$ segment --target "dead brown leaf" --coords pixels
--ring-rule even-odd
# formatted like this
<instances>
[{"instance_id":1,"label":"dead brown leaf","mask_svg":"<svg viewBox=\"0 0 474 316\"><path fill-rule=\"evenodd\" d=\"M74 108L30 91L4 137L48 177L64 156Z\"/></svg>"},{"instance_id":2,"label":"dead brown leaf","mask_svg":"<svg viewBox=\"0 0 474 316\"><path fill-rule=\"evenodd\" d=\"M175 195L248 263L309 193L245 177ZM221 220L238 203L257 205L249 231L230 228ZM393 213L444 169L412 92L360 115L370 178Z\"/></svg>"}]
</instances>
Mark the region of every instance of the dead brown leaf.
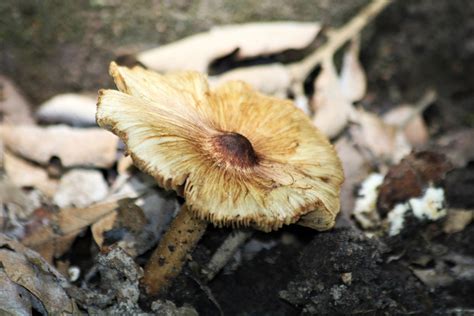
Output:
<instances>
[{"instance_id":1,"label":"dead brown leaf","mask_svg":"<svg viewBox=\"0 0 474 316\"><path fill-rule=\"evenodd\" d=\"M437 144L438 150L443 153L447 155L450 161L458 168L462 168L466 166L470 161L474 161L474 148L473 144L474 134L474 129L465 129L452 132L446 134L438 139Z\"/></svg>"},{"instance_id":2,"label":"dead brown leaf","mask_svg":"<svg viewBox=\"0 0 474 316\"><path fill-rule=\"evenodd\" d=\"M58 188L53 200L56 205L62 208L67 207L85 207L102 200L107 196L108 190L108 186L101 172L97 170L89 169L72 169L63 175L60 180Z\"/></svg>"},{"instance_id":3,"label":"dead brown leaf","mask_svg":"<svg viewBox=\"0 0 474 316\"><path fill-rule=\"evenodd\" d=\"M41 164L48 165L53 157L58 157L64 167L83 166L90 166L103 168L107 168L112 166L116 160L116 154L118 142L118 138L113 134L98 128L90 128L86 129L74 128L62 125L48 127L28 126L25 125L13 126L4 125L0 127L0 135L4 140L6 148L23 157Z\"/></svg>"},{"instance_id":4,"label":"dead brown leaf","mask_svg":"<svg viewBox=\"0 0 474 316\"><path fill-rule=\"evenodd\" d=\"M315 91L311 102L315 113L313 120L313 123L327 136L331 138L339 134L346 126L353 110L352 104L341 91L341 86L339 80L332 58L328 58L323 61L321 71L314 83Z\"/></svg>"},{"instance_id":5,"label":"dead brown leaf","mask_svg":"<svg viewBox=\"0 0 474 316\"><path fill-rule=\"evenodd\" d=\"M45 252L58 254L63 247L63 243L79 233L84 229L112 212L119 207L118 200L96 204L85 208L67 208L61 209L58 213L54 213L46 211L37 215L31 222L27 229L27 235L20 241L25 245L33 249L44 249L49 243L54 250L44 250ZM65 240L60 240L63 236Z\"/></svg>"},{"instance_id":6,"label":"dead brown leaf","mask_svg":"<svg viewBox=\"0 0 474 316\"><path fill-rule=\"evenodd\" d=\"M35 187L48 197L52 197L56 191L58 186L58 181L55 179L51 179L45 169L35 165L8 152L6 152L4 156L5 164L5 170L8 177L12 183L19 187Z\"/></svg>"},{"instance_id":7,"label":"dead brown leaf","mask_svg":"<svg viewBox=\"0 0 474 316\"><path fill-rule=\"evenodd\" d=\"M19 243L8 238L4 235L0 233L0 257L1 269L11 281L26 289L41 302L41 306L45 309L46 313L53 315L67 314L80 315L78 308L73 300L69 298L64 289L68 284L64 277L51 266L38 254Z\"/></svg>"},{"instance_id":8,"label":"dead brown leaf","mask_svg":"<svg viewBox=\"0 0 474 316\"><path fill-rule=\"evenodd\" d=\"M0 314L5 315L30 315L33 313L32 308L32 300L35 300L35 297L31 295L23 288L19 285L10 280L4 270L0 268Z\"/></svg>"},{"instance_id":9,"label":"dead brown leaf","mask_svg":"<svg viewBox=\"0 0 474 316\"><path fill-rule=\"evenodd\" d=\"M375 158L382 161L395 162L399 161L404 156L410 152L411 148L403 133L399 131L397 127L387 124L375 114L359 108L354 114L352 119L355 123L351 125L349 131L355 143L360 147L368 151Z\"/></svg>"},{"instance_id":10,"label":"dead brown leaf","mask_svg":"<svg viewBox=\"0 0 474 316\"><path fill-rule=\"evenodd\" d=\"M365 72L359 60L360 38L357 36L351 40L350 44L344 53L343 62L340 75L340 81L341 91L348 101L354 102L363 98L366 93L367 83Z\"/></svg>"},{"instance_id":11,"label":"dead brown leaf","mask_svg":"<svg viewBox=\"0 0 474 316\"><path fill-rule=\"evenodd\" d=\"M461 232L468 225L474 220L474 210L456 209L449 209L446 221L444 222L443 229L444 232L450 234Z\"/></svg>"},{"instance_id":12,"label":"dead brown leaf","mask_svg":"<svg viewBox=\"0 0 474 316\"><path fill-rule=\"evenodd\" d=\"M387 124L398 127L403 128L404 134L410 145L417 147L421 146L426 144L429 138L428 128L425 123L421 114L417 113L415 108L411 106L407 105L401 105L391 110L384 115L382 119ZM411 118L413 116L415 116L403 127L406 121Z\"/></svg>"},{"instance_id":13,"label":"dead brown leaf","mask_svg":"<svg viewBox=\"0 0 474 316\"><path fill-rule=\"evenodd\" d=\"M265 23L252 23L236 25L231 25L216 27L207 32L194 35L170 44L139 53L137 59L146 66L157 71L192 70L207 72L209 64L214 60L234 53L236 59L240 59L278 53L290 49L301 49L307 47L314 40L320 29L320 25L316 23L290 22L269 22Z\"/></svg>"}]
</instances>

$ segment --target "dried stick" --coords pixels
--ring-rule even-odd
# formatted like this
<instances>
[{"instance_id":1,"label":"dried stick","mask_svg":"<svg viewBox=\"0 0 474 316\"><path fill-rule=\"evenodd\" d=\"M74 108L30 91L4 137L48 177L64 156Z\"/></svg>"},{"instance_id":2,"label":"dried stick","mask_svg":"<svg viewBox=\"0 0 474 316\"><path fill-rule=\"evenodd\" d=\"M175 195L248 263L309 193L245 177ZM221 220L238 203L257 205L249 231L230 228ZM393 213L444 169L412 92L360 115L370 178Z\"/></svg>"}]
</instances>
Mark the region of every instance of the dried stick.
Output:
<instances>
[{"instance_id":1,"label":"dried stick","mask_svg":"<svg viewBox=\"0 0 474 316\"><path fill-rule=\"evenodd\" d=\"M188 255L194 248L204 233L208 222L195 218L188 210L185 204L182 208L171 224L168 230L162 237L158 246L154 251L145 268L144 277L142 281L148 294L152 296L156 296L164 289L168 287L172 280L180 273Z\"/></svg>"},{"instance_id":2,"label":"dried stick","mask_svg":"<svg viewBox=\"0 0 474 316\"><path fill-rule=\"evenodd\" d=\"M333 56L336 51L349 40L355 36L375 17L388 5L390 4L392 0L374 0L369 4L363 10L343 26L329 33L327 42L313 53L301 61L289 65L288 67L294 82L302 82L316 66L329 56Z\"/></svg>"},{"instance_id":3,"label":"dried stick","mask_svg":"<svg viewBox=\"0 0 474 316\"><path fill-rule=\"evenodd\" d=\"M202 272L205 276L207 280L212 280L215 276L227 263L232 257L241 245L254 233L250 230L245 230L241 229L235 231L230 234L216 251L207 265L203 268Z\"/></svg>"}]
</instances>

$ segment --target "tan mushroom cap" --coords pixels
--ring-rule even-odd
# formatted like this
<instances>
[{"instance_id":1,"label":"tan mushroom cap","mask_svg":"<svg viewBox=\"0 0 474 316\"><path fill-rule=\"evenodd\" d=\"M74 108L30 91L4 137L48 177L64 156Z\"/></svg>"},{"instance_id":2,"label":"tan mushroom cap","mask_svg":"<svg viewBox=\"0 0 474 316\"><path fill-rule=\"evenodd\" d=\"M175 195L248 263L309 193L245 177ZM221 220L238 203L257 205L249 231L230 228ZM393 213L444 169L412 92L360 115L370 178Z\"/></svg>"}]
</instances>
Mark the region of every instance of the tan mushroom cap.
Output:
<instances>
[{"instance_id":1,"label":"tan mushroom cap","mask_svg":"<svg viewBox=\"0 0 474 316\"><path fill-rule=\"evenodd\" d=\"M206 76L196 72L185 72L163 75L137 67L131 69L111 63L110 72L119 90L100 90L97 114L97 123L118 135L126 144L135 164L143 171L154 176L160 185L167 189L175 190L185 198L189 209L199 218L206 219L217 225L251 226L264 231L278 229L284 224L294 223L306 214L318 222L302 224L322 230L332 227L340 207L339 193L343 178L342 166L331 144L312 124L305 114L294 106L291 101L262 95L243 82L228 82L212 92L209 87Z\"/></svg>"}]
</instances>

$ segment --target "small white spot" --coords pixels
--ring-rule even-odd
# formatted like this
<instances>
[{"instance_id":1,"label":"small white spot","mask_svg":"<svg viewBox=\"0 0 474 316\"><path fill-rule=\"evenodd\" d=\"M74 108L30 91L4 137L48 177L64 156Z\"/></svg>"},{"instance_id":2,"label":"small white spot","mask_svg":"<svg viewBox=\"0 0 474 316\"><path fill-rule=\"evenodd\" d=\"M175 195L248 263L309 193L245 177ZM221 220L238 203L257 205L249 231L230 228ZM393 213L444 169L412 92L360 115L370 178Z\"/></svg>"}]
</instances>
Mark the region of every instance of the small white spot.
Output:
<instances>
[{"instance_id":1,"label":"small white spot","mask_svg":"<svg viewBox=\"0 0 474 316\"><path fill-rule=\"evenodd\" d=\"M81 272L80 273L80 268L76 266L71 266L70 268L69 266L68 272L69 280L70 282L74 282L78 280L80 276Z\"/></svg>"}]
</instances>

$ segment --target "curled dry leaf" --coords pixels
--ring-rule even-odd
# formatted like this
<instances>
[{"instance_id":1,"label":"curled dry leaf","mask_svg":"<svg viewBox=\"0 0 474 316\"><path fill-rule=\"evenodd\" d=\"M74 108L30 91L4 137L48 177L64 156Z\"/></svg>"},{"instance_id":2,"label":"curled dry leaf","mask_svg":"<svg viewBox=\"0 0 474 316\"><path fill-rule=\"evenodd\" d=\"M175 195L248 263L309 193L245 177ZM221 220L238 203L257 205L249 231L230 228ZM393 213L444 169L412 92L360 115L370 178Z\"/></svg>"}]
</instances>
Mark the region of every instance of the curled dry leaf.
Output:
<instances>
[{"instance_id":1,"label":"curled dry leaf","mask_svg":"<svg viewBox=\"0 0 474 316\"><path fill-rule=\"evenodd\" d=\"M405 136L409 143L414 147L421 146L427 143L429 136L428 129L422 116L418 113L414 107L407 105L401 105L391 110L384 115L382 119L387 124L397 127L402 128ZM406 123L409 118L411 120L407 123Z\"/></svg>"},{"instance_id":2,"label":"curled dry leaf","mask_svg":"<svg viewBox=\"0 0 474 316\"><path fill-rule=\"evenodd\" d=\"M93 237L98 246L102 248L107 238L107 244L116 243L131 256L135 257L142 254L148 250L156 243L171 220L178 207L176 199L162 192L150 191L146 196L135 201L131 200L127 200L120 204L118 209L92 225L92 231Z\"/></svg>"},{"instance_id":3,"label":"curled dry leaf","mask_svg":"<svg viewBox=\"0 0 474 316\"><path fill-rule=\"evenodd\" d=\"M118 143L118 139L115 135L98 128L80 129L82 128L73 128L62 125L48 127L28 126L23 125L17 126L10 126L4 125L0 127L0 136L4 140L6 148L15 153L23 157L46 166L50 163L51 159L56 157L60 159L62 165L66 167L81 166L91 166L103 168L107 168L112 166L116 160L116 151Z\"/></svg>"},{"instance_id":4,"label":"curled dry leaf","mask_svg":"<svg viewBox=\"0 0 474 316\"><path fill-rule=\"evenodd\" d=\"M328 137L334 137L340 133L346 126L353 110L352 104L345 96L342 92L338 76L333 62L332 57L324 60L322 64L322 68L320 73L314 83L315 90L312 101L312 105L315 115L312 122Z\"/></svg>"},{"instance_id":5,"label":"curled dry leaf","mask_svg":"<svg viewBox=\"0 0 474 316\"><path fill-rule=\"evenodd\" d=\"M31 300L35 300L35 297L29 294L28 291L23 288L9 279L7 274L0 267L0 314L5 315L16 315L27 316L32 314L32 304Z\"/></svg>"},{"instance_id":6,"label":"curled dry leaf","mask_svg":"<svg viewBox=\"0 0 474 316\"><path fill-rule=\"evenodd\" d=\"M236 58L241 59L277 53L290 49L301 49L310 45L320 30L320 25L316 23L286 22L270 22L266 23L253 23L216 27L207 32L194 35L170 44L139 53L137 59L146 66L152 69L160 71L187 70L194 70L207 73L208 67L213 60L234 53Z\"/></svg>"},{"instance_id":7,"label":"curled dry leaf","mask_svg":"<svg viewBox=\"0 0 474 316\"><path fill-rule=\"evenodd\" d=\"M447 218L444 223L443 230L444 232L449 234L456 233L461 231L474 220L474 210L458 209L449 209Z\"/></svg>"},{"instance_id":8,"label":"curled dry leaf","mask_svg":"<svg viewBox=\"0 0 474 316\"><path fill-rule=\"evenodd\" d=\"M365 72L359 60L360 38L357 36L352 39L344 54L340 77L340 81L341 91L348 101L354 102L363 98L366 92L367 82Z\"/></svg>"},{"instance_id":9,"label":"curled dry leaf","mask_svg":"<svg viewBox=\"0 0 474 316\"><path fill-rule=\"evenodd\" d=\"M108 192L108 186L101 172L97 170L87 169L74 169L69 171L61 177L58 189L53 199L54 203L60 207L85 207L102 200L105 198Z\"/></svg>"},{"instance_id":10,"label":"curled dry leaf","mask_svg":"<svg viewBox=\"0 0 474 316\"><path fill-rule=\"evenodd\" d=\"M411 268L416 277L417 277L427 286L431 288L444 287L455 284L461 280L472 282L474 279L474 258L464 254L452 252L451 251L441 256L435 256L432 261L434 261L434 267L430 267L422 269L418 268Z\"/></svg>"},{"instance_id":11,"label":"curled dry leaf","mask_svg":"<svg viewBox=\"0 0 474 316\"><path fill-rule=\"evenodd\" d=\"M472 128L470 129L465 129L452 132L442 136L438 140L436 145L439 151L445 154L454 165L454 166L458 168L462 168L466 166L470 161L474 161L474 148L473 144L474 134L474 129Z\"/></svg>"},{"instance_id":12,"label":"curled dry leaf","mask_svg":"<svg viewBox=\"0 0 474 316\"><path fill-rule=\"evenodd\" d=\"M355 111L352 119L356 123L351 125L349 131L355 143L362 148L368 150L371 154L373 156L383 161L396 162L398 161L410 152L411 148L405 136L397 127L387 124L375 114L365 111L362 108Z\"/></svg>"},{"instance_id":13,"label":"curled dry leaf","mask_svg":"<svg viewBox=\"0 0 474 316\"><path fill-rule=\"evenodd\" d=\"M76 315L80 314L74 300L70 299L63 288L68 286L66 279L62 276L39 255L35 252L25 247L20 243L7 238L4 234L0 234L0 270L14 283L26 289L37 299L41 302L40 308L44 308L45 313L52 315L69 314Z\"/></svg>"},{"instance_id":14,"label":"curled dry leaf","mask_svg":"<svg viewBox=\"0 0 474 316\"><path fill-rule=\"evenodd\" d=\"M3 232L16 237L23 236L24 232L24 223L33 212L37 205L30 195L27 194L22 190L11 182L8 178L3 176L0 173L0 226Z\"/></svg>"},{"instance_id":15,"label":"curled dry leaf","mask_svg":"<svg viewBox=\"0 0 474 316\"><path fill-rule=\"evenodd\" d=\"M24 96L23 96L11 81L5 77L0 75L0 111L2 118L0 121L7 124L35 124L31 114L31 106Z\"/></svg>"},{"instance_id":16,"label":"curled dry leaf","mask_svg":"<svg viewBox=\"0 0 474 316\"><path fill-rule=\"evenodd\" d=\"M96 204L85 208L68 208L60 209L58 213L46 212L38 214L37 219L29 225L27 235L20 241L25 245L33 249L38 250L46 249L44 253L50 253L52 252L47 245L52 244L55 256L60 255L67 241L78 234L84 229L112 212L119 207L118 200Z\"/></svg>"},{"instance_id":17,"label":"curled dry leaf","mask_svg":"<svg viewBox=\"0 0 474 316\"><path fill-rule=\"evenodd\" d=\"M35 116L42 122L49 123L62 123L77 126L95 126L96 97L87 95L69 93L67 94L61 94L54 97L41 104Z\"/></svg>"},{"instance_id":18,"label":"curled dry leaf","mask_svg":"<svg viewBox=\"0 0 474 316\"><path fill-rule=\"evenodd\" d=\"M345 178L346 179L341 188L341 210L342 216L349 218L355 205L354 196L354 192L358 184L362 182L370 173L370 165L364 157L350 141L347 136L342 136L335 144L335 148L342 162Z\"/></svg>"},{"instance_id":19,"label":"curled dry leaf","mask_svg":"<svg viewBox=\"0 0 474 316\"><path fill-rule=\"evenodd\" d=\"M58 181L49 177L46 170L14 155L8 152L6 152L4 156L5 171L12 183L19 187L35 187L48 197L52 197L56 191L58 186Z\"/></svg>"}]
</instances>

